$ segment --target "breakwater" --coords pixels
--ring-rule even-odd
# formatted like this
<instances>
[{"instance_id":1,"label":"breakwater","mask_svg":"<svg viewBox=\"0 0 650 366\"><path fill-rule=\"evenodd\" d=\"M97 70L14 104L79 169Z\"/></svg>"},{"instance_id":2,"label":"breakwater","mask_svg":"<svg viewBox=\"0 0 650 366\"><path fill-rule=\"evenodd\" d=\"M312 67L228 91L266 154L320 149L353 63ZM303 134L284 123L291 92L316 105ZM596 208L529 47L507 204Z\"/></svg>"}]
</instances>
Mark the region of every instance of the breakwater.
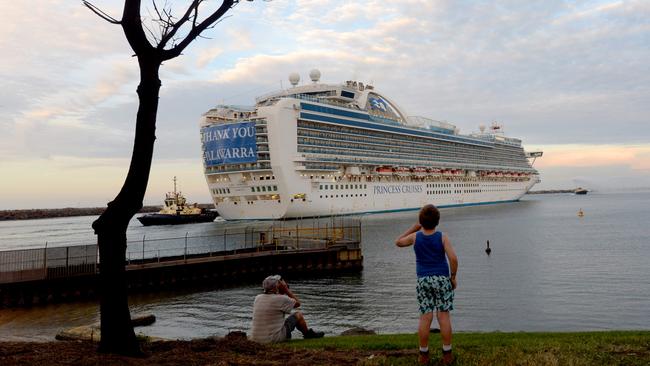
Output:
<instances>
[{"instance_id":1,"label":"breakwater","mask_svg":"<svg viewBox=\"0 0 650 366\"><path fill-rule=\"evenodd\" d=\"M23 220L34 219L81 216L91 216L100 215L107 207L94 207L92 208L67 208L45 209L3 210L0 211L0 221L7 220ZM142 213L155 212L160 210L160 206L145 206L138 212Z\"/></svg>"}]
</instances>

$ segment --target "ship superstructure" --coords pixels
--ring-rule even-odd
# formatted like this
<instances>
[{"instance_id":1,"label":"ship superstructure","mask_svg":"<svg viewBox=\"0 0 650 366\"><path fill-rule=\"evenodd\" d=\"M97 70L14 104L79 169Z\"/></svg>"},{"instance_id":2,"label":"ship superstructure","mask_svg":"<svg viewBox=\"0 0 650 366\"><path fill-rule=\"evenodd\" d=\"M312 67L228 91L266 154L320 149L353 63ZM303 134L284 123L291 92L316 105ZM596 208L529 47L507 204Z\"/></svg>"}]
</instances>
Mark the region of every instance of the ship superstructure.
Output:
<instances>
[{"instance_id":1,"label":"ship superstructure","mask_svg":"<svg viewBox=\"0 0 650 366\"><path fill-rule=\"evenodd\" d=\"M215 205L223 219L270 219L392 211L416 209L430 202L440 207L483 204L516 201L540 180L538 173L527 159L540 156L542 152L525 153L520 140L504 136L501 125L494 124L474 134L462 135L454 125L421 117L407 116L397 104L368 85L353 80L340 84L324 84L319 82L320 74L316 69L309 73L313 83L298 86L299 77L295 73L289 77L293 87L259 97L254 107L218 106L204 114L201 124L204 172Z\"/></svg>"}]
</instances>

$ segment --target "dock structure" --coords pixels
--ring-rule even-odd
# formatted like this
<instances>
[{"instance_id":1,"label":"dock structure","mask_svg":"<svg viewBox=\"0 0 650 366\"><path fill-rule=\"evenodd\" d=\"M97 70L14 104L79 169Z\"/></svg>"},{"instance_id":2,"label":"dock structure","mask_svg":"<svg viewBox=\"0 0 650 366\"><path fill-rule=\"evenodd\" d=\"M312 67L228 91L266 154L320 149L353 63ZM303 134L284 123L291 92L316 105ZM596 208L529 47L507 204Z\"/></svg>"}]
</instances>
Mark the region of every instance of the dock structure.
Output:
<instances>
[{"instance_id":1,"label":"dock structure","mask_svg":"<svg viewBox=\"0 0 650 366\"><path fill-rule=\"evenodd\" d=\"M269 274L298 277L361 271L363 267L363 258L361 248L361 222L357 219L346 219L324 224L305 226L305 221L295 220L259 227L224 228L206 236L190 236L129 241L127 248L127 285L131 292L150 292L178 286L198 286L217 288L253 281L260 281ZM95 297L98 292L98 275L101 265L96 244L0 251L0 306L10 307L87 299Z\"/></svg>"}]
</instances>

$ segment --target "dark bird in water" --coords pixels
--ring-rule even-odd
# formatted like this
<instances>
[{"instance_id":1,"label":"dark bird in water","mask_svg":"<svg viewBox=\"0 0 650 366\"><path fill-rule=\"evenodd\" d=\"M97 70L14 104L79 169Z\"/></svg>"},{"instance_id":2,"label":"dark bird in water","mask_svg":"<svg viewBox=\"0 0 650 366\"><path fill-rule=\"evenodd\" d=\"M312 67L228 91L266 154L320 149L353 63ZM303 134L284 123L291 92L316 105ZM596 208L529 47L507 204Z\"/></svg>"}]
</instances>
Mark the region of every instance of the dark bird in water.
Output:
<instances>
[{"instance_id":1,"label":"dark bird in water","mask_svg":"<svg viewBox=\"0 0 650 366\"><path fill-rule=\"evenodd\" d=\"M486 254L488 255L492 254L491 253L490 243L488 239L487 242L487 248L485 250Z\"/></svg>"}]
</instances>

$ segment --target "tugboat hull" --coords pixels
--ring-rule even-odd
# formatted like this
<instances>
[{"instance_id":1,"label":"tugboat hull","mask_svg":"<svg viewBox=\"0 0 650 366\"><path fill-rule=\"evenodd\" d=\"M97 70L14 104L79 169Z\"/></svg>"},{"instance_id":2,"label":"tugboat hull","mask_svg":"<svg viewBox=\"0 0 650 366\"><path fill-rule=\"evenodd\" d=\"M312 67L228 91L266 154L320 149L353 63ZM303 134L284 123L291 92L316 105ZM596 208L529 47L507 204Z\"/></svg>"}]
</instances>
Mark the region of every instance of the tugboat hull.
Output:
<instances>
[{"instance_id":1,"label":"tugboat hull","mask_svg":"<svg viewBox=\"0 0 650 366\"><path fill-rule=\"evenodd\" d=\"M199 214L176 214L178 215L170 214L162 214L156 213L144 215L137 218L143 226L162 225L175 225L195 223L212 222L218 216L218 212L209 211Z\"/></svg>"}]
</instances>

